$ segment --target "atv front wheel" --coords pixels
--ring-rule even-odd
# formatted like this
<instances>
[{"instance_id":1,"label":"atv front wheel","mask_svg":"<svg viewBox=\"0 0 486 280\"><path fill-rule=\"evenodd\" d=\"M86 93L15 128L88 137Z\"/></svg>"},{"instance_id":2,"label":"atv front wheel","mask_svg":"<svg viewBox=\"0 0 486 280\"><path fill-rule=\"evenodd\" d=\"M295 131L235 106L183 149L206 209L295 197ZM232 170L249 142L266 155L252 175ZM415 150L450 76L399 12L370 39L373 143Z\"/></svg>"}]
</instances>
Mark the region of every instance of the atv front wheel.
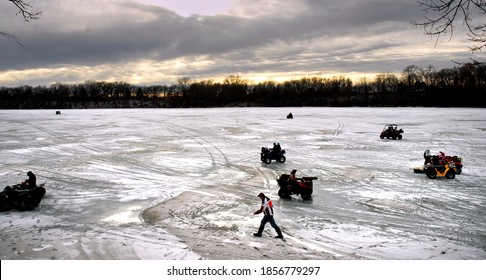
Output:
<instances>
[{"instance_id":1,"label":"atv front wheel","mask_svg":"<svg viewBox=\"0 0 486 280\"><path fill-rule=\"evenodd\" d=\"M301 195L302 199L306 200L310 200L311 198L311 193L307 192L303 192L305 193L301 193Z\"/></svg>"},{"instance_id":2,"label":"atv front wheel","mask_svg":"<svg viewBox=\"0 0 486 280\"><path fill-rule=\"evenodd\" d=\"M20 195L15 202L15 205L18 210L23 211L28 210L32 208L32 197L29 195Z\"/></svg>"},{"instance_id":3,"label":"atv front wheel","mask_svg":"<svg viewBox=\"0 0 486 280\"><path fill-rule=\"evenodd\" d=\"M283 163L286 161L286 157L282 155L279 159L278 157L278 162Z\"/></svg>"},{"instance_id":4,"label":"atv front wheel","mask_svg":"<svg viewBox=\"0 0 486 280\"><path fill-rule=\"evenodd\" d=\"M289 194L288 190L287 190L284 188L280 188L278 192L279 197L283 199L287 199L290 198L290 194Z\"/></svg>"},{"instance_id":5,"label":"atv front wheel","mask_svg":"<svg viewBox=\"0 0 486 280\"><path fill-rule=\"evenodd\" d=\"M0 196L0 211L4 211L11 210L12 208L12 206L7 196L3 193Z\"/></svg>"},{"instance_id":6,"label":"atv front wheel","mask_svg":"<svg viewBox=\"0 0 486 280\"><path fill-rule=\"evenodd\" d=\"M402 135L398 135L398 139L401 140L402 139Z\"/></svg>"}]
</instances>

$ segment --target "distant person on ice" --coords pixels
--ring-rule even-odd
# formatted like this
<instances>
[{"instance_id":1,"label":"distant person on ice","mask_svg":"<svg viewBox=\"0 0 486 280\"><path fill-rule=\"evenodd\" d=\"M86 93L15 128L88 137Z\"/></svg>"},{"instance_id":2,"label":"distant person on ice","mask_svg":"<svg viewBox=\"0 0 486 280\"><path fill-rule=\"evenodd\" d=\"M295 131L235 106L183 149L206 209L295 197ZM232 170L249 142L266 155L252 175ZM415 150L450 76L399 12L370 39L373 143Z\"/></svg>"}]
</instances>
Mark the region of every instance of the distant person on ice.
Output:
<instances>
[{"instance_id":1,"label":"distant person on ice","mask_svg":"<svg viewBox=\"0 0 486 280\"><path fill-rule=\"evenodd\" d=\"M261 199L262 203L260 209L254 212L253 214L255 215L259 214L263 212L264 213L264 217L262 218L261 223L259 229L257 233L253 233L253 235L257 237L261 237L266 223L270 222L271 226L276 230L277 234L278 235L274 237L276 238L283 238L282 232L276 223L273 216L274 214L273 207L273 203L270 198L266 197L263 193L261 193L257 196Z\"/></svg>"}]
</instances>

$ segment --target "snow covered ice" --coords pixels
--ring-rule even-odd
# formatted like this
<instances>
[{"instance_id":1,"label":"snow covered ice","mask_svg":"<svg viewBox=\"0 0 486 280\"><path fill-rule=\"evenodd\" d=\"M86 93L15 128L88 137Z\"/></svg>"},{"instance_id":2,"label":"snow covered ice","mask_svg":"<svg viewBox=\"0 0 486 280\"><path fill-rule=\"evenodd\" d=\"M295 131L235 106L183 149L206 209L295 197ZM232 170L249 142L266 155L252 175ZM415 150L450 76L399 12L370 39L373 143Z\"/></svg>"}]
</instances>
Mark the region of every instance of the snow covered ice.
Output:
<instances>
[{"instance_id":1,"label":"snow covered ice","mask_svg":"<svg viewBox=\"0 0 486 280\"><path fill-rule=\"evenodd\" d=\"M216 109L145 109L63 110L60 116L53 110L0 110L0 180L2 188L24 180L29 169L36 173L38 184L46 182L47 194L35 210L22 212L15 210L0 213L0 259L152 259L163 260L198 259L486 259L486 245L486 110L457 108L220 108ZM463 173L450 180L443 178L431 180L424 174L415 174L411 168L423 164L423 152L427 149L436 154L440 149L447 154L462 156L464 163ZM278 197L276 177L297 168L297 176L316 176L312 200L305 201L298 197L285 201ZM268 223L262 238L253 237L262 216L252 214L259 206L258 192L263 192L274 201L277 221L286 240L274 240L275 232ZM261 146L270 146L277 141L286 150L287 162L267 165L259 160ZM397 123L404 131L402 140L381 140L378 136L386 123ZM290 111L295 119L285 119Z\"/></svg>"}]
</instances>

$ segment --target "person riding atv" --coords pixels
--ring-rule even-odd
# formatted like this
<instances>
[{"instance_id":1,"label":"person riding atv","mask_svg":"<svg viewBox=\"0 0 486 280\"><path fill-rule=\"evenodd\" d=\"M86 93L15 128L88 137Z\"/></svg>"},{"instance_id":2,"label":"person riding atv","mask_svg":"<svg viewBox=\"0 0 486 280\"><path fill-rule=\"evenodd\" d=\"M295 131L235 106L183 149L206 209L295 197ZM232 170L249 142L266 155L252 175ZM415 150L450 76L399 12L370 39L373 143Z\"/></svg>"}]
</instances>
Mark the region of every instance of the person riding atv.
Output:
<instances>
[{"instance_id":1,"label":"person riding atv","mask_svg":"<svg viewBox=\"0 0 486 280\"><path fill-rule=\"evenodd\" d=\"M297 170L293 169L291 174L282 174L276 179L278 183L279 187L278 194L280 198L288 199L293 194L297 195L301 195L302 199L307 200L311 199L311 196L313 192L313 180L317 180L317 177L305 177L299 178L295 177Z\"/></svg>"},{"instance_id":2,"label":"person riding atv","mask_svg":"<svg viewBox=\"0 0 486 280\"><path fill-rule=\"evenodd\" d=\"M261 155L261 161L267 163L265 164L270 164L272 160L276 160L281 163L284 163L286 160L285 154L285 150L281 149L280 143L275 143L274 142L272 150L266 147L262 147L260 155Z\"/></svg>"}]
</instances>

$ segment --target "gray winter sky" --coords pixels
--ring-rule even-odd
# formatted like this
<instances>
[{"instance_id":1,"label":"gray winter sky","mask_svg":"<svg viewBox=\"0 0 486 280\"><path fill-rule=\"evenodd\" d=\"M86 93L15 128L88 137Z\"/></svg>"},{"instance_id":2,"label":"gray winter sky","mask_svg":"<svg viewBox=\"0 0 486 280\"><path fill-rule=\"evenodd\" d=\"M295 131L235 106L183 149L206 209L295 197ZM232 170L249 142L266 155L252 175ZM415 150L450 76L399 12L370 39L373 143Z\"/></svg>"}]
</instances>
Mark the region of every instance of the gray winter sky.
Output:
<instances>
[{"instance_id":1,"label":"gray winter sky","mask_svg":"<svg viewBox=\"0 0 486 280\"><path fill-rule=\"evenodd\" d=\"M263 80L277 81L305 76L345 76L357 81L362 77L372 77L381 73L399 73L408 65L426 66L433 65L438 68L454 67L452 60L466 62L484 53L472 54L467 49L468 42L464 34L458 31L451 37L441 38L438 42L411 24L410 20L422 20L423 13L415 0L251 0L213 0L209 1L187 0L99 0L95 1L69 0L29 1L35 9L43 13L38 21L25 22L8 0L0 0L0 30L15 35L26 48L5 37L0 37L0 86L34 85L48 85L55 82L76 83L89 80L122 81L143 85L176 83L178 78L186 76L194 80L212 79L216 81L229 75L238 75L256 82Z\"/></svg>"}]
</instances>

